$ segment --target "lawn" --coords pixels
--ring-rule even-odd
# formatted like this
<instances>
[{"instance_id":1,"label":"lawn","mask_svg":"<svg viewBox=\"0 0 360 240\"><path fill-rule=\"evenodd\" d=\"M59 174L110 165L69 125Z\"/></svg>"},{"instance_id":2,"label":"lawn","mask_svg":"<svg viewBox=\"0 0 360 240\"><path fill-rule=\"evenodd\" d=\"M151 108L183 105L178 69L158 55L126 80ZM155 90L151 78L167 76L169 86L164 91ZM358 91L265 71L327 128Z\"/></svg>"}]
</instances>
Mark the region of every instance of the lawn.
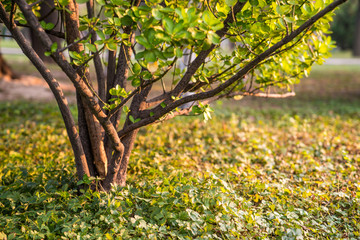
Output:
<instances>
[{"instance_id":1,"label":"lawn","mask_svg":"<svg viewBox=\"0 0 360 240\"><path fill-rule=\"evenodd\" d=\"M0 108L0 239L77 239L360 239L360 189L359 178L360 170L360 80L357 71L346 67L329 69L315 68L312 75L297 87L297 97L288 99L259 99L247 98L234 102L227 101L214 105L215 113L212 120L205 123L201 117L179 117L165 123L150 126L141 130L130 162L127 188L116 188L108 194L78 189L71 150L59 112L53 103L43 104L24 102L1 102Z\"/></svg>"}]
</instances>

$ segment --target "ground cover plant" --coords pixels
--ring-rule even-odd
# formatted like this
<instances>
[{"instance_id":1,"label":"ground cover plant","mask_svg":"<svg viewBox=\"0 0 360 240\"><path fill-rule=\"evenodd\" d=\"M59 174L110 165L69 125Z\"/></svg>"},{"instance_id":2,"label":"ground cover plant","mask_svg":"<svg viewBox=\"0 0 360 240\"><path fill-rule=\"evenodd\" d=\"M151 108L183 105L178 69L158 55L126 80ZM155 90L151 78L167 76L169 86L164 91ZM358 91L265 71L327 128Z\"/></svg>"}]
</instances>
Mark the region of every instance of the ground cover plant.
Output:
<instances>
[{"instance_id":1,"label":"ground cover plant","mask_svg":"<svg viewBox=\"0 0 360 240\"><path fill-rule=\"evenodd\" d=\"M319 0L315 1L293 0L221 0L171 1L151 0L147 1L99 0L61 0L57 1L5 0L0 3L0 18L14 39L48 84L59 106L73 151L78 178L97 179L95 188L108 192L113 185L125 186L129 159L139 129L150 124L167 120L179 115L202 114L209 120L212 111L208 103L222 98L252 95L282 97L292 95L291 86L308 73L313 63L321 63L328 54L332 46L331 38L327 36L333 10L347 0ZM61 69L76 88L77 96L78 126L76 124L61 87L52 72L22 34L21 27L29 27L46 52ZM53 12L58 14L57 22L46 21L46 17ZM233 42L231 51L224 49L224 41ZM64 39L63 43L52 41L49 34ZM90 61L95 66L96 74L89 74ZM162 91L153 91L156 83L161 83ZM122 113L126 116L126 121L119 125ZM51 8L47 14L41 12L46 7ZM79 11L79 4L83 4L84 13ZM185 58L183 66L179 66L181 58ZM171 81L165 81L166 77L171 77ZM272 89L281 89L274 93ZM70 57L66 58L65 51Z\"/></svg>"},{"instance_id":2,"label":"ground cover plant","mask_svg":"<svg viewBox=\"0 0 360 240\"><path fill-rule=\"evenodd\" d=\"M360 113L359 98L344 92L333 99L332 104L327 104L333 92L340 90L335 83L326 96L310 92L305 88L299 87L300 100L290 101L278 100L262 107L258 107L268 101L250 102L224 103L213 108L218 110L213 119L205 123L201 117L184 117L141 129L139 133L139 143L134 146L133 160L129 164L128 187L116 188L107 194L90 190L80 190L73 180L76 176L70 144L66 137L66 131L55 105L31 103L0 103L0 217L0 238L17 239L220 239L358 239L360 231L360 187L358 182L360 162ZM333 81L334 71L313 81ZM358 78L352 78L352 86L358 86ZM343 76L357 76L343 71ZM189 127L183 128L185 122Z\"/></svg>"}]
</instances>

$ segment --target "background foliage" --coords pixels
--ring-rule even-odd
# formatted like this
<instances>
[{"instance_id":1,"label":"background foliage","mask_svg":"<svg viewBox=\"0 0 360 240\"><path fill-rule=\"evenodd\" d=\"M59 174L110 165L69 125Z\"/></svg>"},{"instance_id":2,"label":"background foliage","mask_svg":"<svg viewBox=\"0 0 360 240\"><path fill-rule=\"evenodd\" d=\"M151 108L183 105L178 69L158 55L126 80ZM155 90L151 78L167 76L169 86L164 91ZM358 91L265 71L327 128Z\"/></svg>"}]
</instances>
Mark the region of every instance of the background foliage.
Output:
<instances>
[{"instance_id":1,"label":"background foliage","mask_svg":"<svg viewBox=\"0 0 360 240\"><path fill-rule=\"evenodd\" d=\"M355 39L354 39L356 27L356 17L358 6L358 0L352 0L344 4L335 11L334 20L331 24L331 29L332 33L331 36L336 43L337 47L341 48L342 50L353 49Z\"/></svg>"}]
</instances>

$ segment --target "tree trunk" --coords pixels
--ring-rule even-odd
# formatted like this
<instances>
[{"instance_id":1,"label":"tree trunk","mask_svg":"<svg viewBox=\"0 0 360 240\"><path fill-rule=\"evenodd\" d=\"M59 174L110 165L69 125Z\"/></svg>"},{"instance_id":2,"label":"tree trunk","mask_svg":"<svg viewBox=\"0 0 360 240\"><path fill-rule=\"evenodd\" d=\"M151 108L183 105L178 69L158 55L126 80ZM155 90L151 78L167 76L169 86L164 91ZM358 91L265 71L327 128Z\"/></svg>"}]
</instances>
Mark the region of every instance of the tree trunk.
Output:
<instances>
[{"instance_id":1,"label":"tree trunk","mask_svg":"<svg viewBox=\"0 0 360 240\"><path fill-rule=\"evenodd\" d=\"M47 23L52 23L55 25L54 30L60 31L61 20L59 15L59 11L54 11L54 1L52 0L45 0L47 1L43 1L40 5L41 8L39 12L40 14L40 19L43 18L43 20ZM53 62L52 58L50 57L45 56L45 50L42 44L33 32L32 30L31 33L31 43L33 48L42 60L49 63ZM57 42L58 46L60 46L61 40L60 38L50 35L48 35L53 42Z\"/></svg>"},{"instance_id":2,"label":"tree trunk","mask_svg":"<svg viewBox=\"0 0 360 240\"><path fill-rule=\"evenodd\" d=\"M358 0L357 9L356 17L355 36L354 40L353 55L357 57L360 57L360 0Z\"/></svg>"},{"instance_id":3,"label":"tree trunk","mask_svg":"<svg viewBox=\"0 0 360 240\"><path fill-rule=\"evenodd\" d=\"M0 79L4 79L9 80L18 78L17 74L14 73L12 69L7 63L3 57L1 53L0 54Z\"/></svg>"},{"instance_id":4,"label":"tree trunk","mask_svg":"<svg viewBox=\"0 0 360 240\"><path fill-rule=\"evenodd\" d=\"M116 184L122 186L122 187L126 186L127 170L128 165L130 156L136 139L136 136L138 132L138 130L135 130L123 138L122 141L123 144L125 149L122 158L119 171L117 175L116 182Z\"/></svg>"}]
</instances>

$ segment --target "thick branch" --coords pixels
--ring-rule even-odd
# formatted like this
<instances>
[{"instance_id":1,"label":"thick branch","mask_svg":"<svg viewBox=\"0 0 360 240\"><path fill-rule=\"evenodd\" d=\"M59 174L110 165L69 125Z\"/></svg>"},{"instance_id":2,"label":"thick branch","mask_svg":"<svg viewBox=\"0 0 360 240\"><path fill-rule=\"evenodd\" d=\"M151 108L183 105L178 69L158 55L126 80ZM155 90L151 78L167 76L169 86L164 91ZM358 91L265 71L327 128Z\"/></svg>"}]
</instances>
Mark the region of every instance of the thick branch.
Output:
<instances>
[{"instance_id":1,"label":"thick branch","mask_svg":"<svg viewBox=\"0 0 360 240\"><path fill-rule=\"evenodd\" d=\"M96 72L98 88L98 94L101 99L105 99L106 95L105 89L105 76L103 68L99 54L95 54L94 57L94 64ZM86 3L88 15L89 20L90 18L91 20L94 16L94 0L90 0ZM95 32L92 28L90 31L91 37L91 42L93 45L96 40L97 40ZM102 104L100 101L100 105L102 106Z\"/></svg>"},{"instance_id":2,"label":"thick branch","mask_svg":"<svg viewBox=\"0 0 360 240\"><path fill-rule=\"evenodd\" d=\"M191 64L182 78L171 93L171 96L178 96L187 86L191 78L202 64L203 64L207 56L213 51L216 46L216 45L212 44L209 49L201 51L199 54ZM220 30L215 33L221 38L224 37L228 30L230 26L230 24L234 22L234 17L237 13L241 11L244 6L245 6L246 2L240 2L238 1L234 6L230 12L229 12L227 17L224 22L224 27Z\"/></svg>"}]
</instances>

